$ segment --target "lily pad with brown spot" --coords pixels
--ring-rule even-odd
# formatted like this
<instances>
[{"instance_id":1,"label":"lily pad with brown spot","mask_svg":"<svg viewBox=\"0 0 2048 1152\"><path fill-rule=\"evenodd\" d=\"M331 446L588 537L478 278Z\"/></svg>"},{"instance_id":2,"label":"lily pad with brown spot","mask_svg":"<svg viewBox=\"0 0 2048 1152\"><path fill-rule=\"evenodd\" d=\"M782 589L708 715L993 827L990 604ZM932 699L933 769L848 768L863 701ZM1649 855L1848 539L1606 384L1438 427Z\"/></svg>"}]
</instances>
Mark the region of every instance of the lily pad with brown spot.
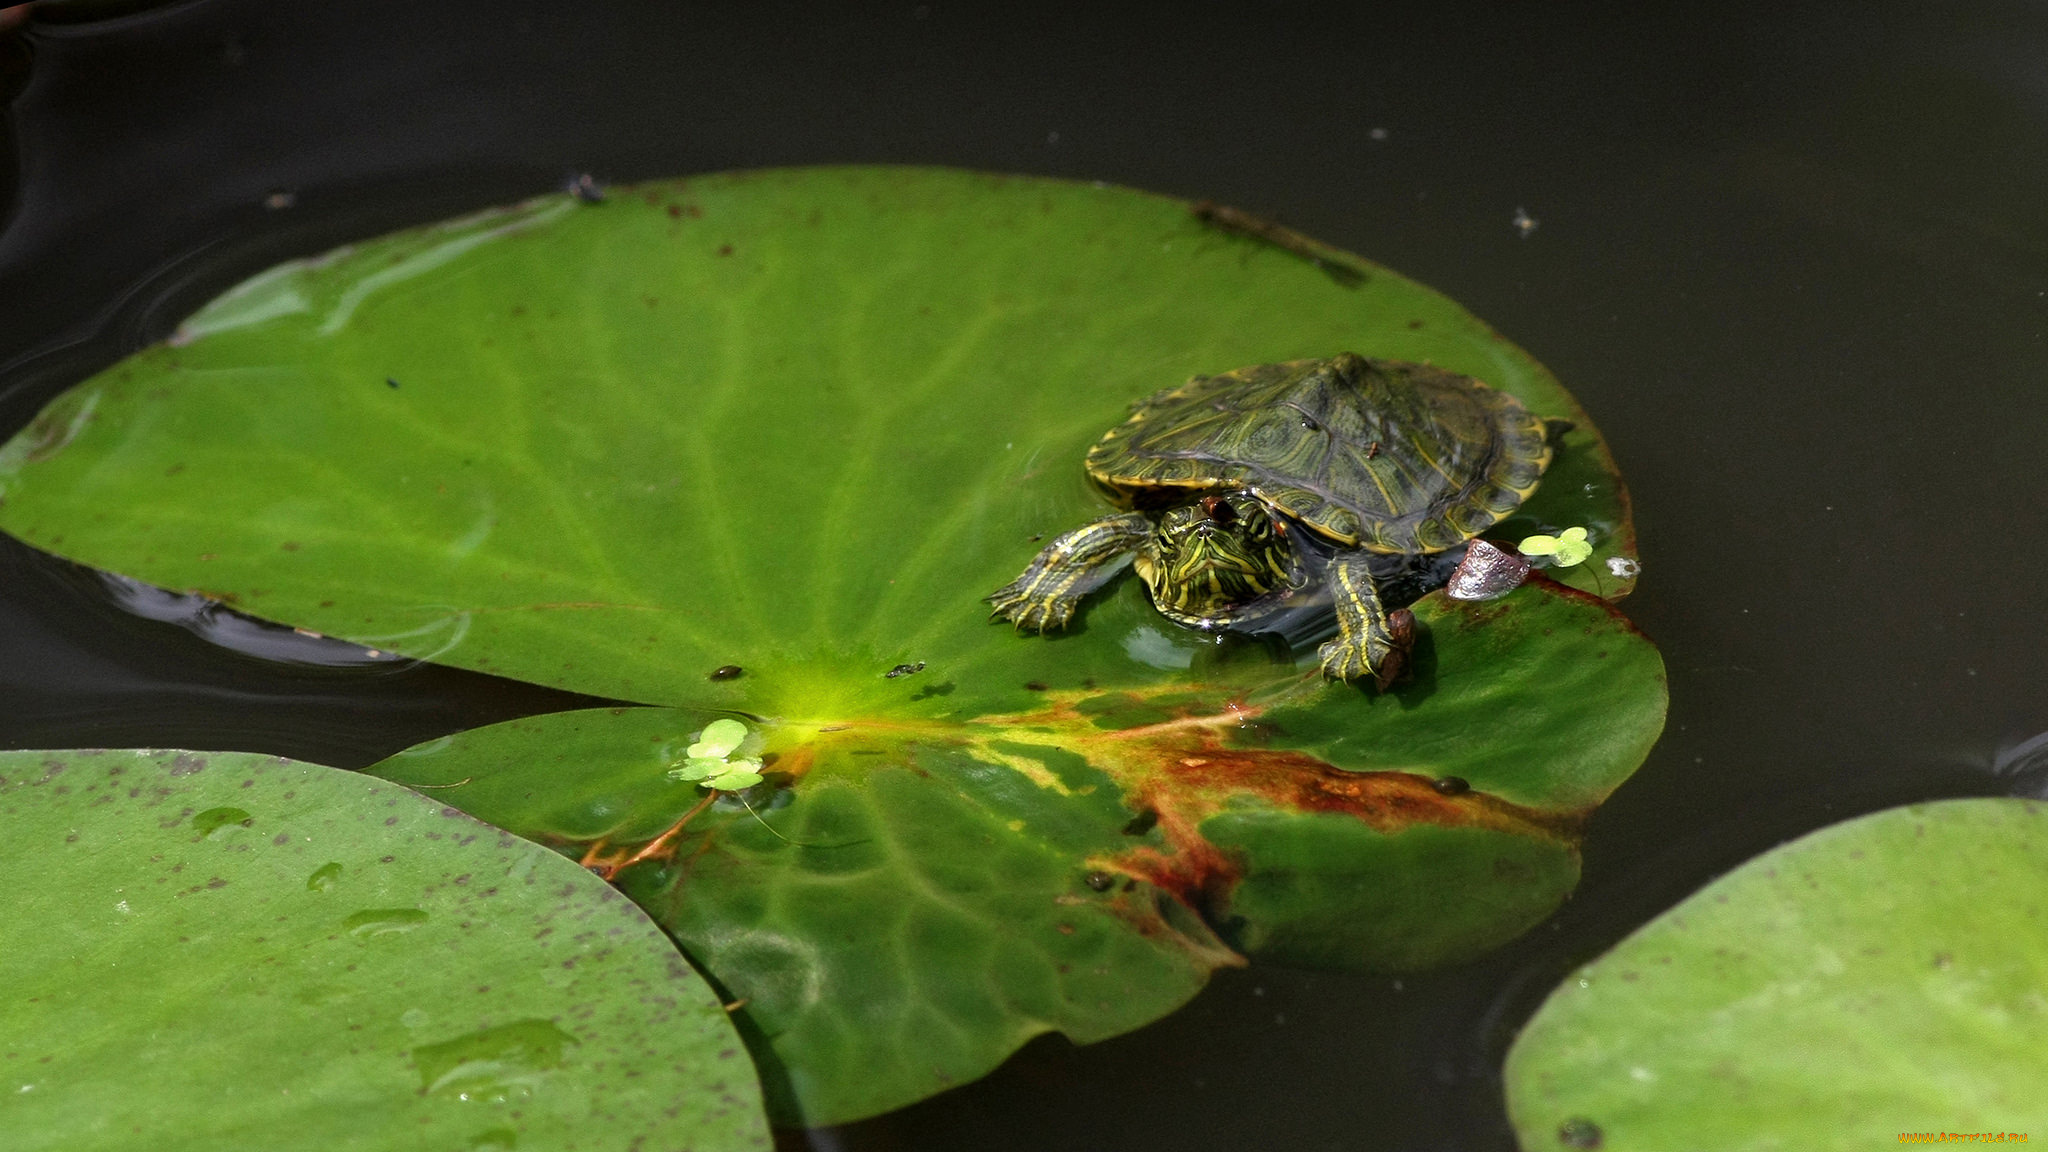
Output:
<instances>
[{"instance_id":1,"label":"lily pad with brown spot","mask_svg":"<svg viewBox=\"0 0 2048 1152\"><path fill-rule=\"evenodd\" d=\"M702 790L665 772L716 712L613 708L536 717L461 734L373 767L601 869L651 912L737 1000L777 1115L819 1122L872 1114L985 1073L1030 1036L1055 1029L1082 1043L1138 1027L1184 1003L1215 968L1258 958L1339 968L1402 971L1469 959L1544 919L1577 883L1579 831L1592 806L1646 750L1663 710L1657 655L1600 602L1537 580L1483 612L1435 594L1417 604L1435 671L1384 699L1323 681L1311 667L1275 680L1246 664L1199 683L1045 691L1028 711L937 721L850 713L754 722L765 737L767 783L699 811ZM1577 727L1634 732L1639 746L1552 739ZM1571 703L1533 706L1561 683ZM1518 673L1506 687L1489 668Z\"/></svg>"}]
</instances>

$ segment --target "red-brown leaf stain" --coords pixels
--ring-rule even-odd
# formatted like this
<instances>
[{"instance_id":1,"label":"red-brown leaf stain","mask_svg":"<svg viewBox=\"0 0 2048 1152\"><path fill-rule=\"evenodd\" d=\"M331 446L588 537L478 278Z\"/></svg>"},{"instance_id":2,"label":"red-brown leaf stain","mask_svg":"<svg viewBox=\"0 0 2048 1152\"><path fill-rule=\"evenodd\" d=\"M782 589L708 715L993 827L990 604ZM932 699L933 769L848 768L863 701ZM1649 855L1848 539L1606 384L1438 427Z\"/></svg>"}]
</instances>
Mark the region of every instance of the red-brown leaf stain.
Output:
<instances>
[{"instance_id":1,"label":"red-brown leaf stain","mask_svg":"<svg viewBox=\"0 0 2048 1152\"><path fill-rule=\"evenodd\" d=\"M1165 849L1143 844L1097 863L1110 870L1136 876L1172 893L1197 911L1220 906L1242 876L1243 863L1209 842L1199 831L1203 821L1248 798L1279 811L1347 815L1388 836L1414 826L1477 827L1528 837L1575 842L1589 813L1533 810L1476 790L1449 796L1438 791L1429 777L1402 771L1356 771L1339 768L1300 751L1231 747L1223 739L1228 726L1173 725L1124 751L1118 775L1130 774L1125 797L1134 810L1154 813Z\"/></svg>"},{"instance_id":2,"label":"red-brown leaf stain","mask_svg":"<svg viewBox=\"0 0 2048 1152\"><path fill-rule=\"evenodd\" d=\"M1576 843L1590 812L1531 809L1476 790L1449 796L1437 790L1431 777L1399 770L1361 771L1339 768L1302 751L1233 746L1230 735L1265 711L1238 698L1170 706L1167 721L1121 729L1098 729L1076 706L1097 696L1063 692L1042 710L984 720L999 725L1014 739L1028 731L1051 736L1058 747L1076 752L1117 781L1133 814L1153 814L1161 843L1140 843L1122 852L1089 860L1088 866L1146 881L1199 913L1222 906L1244 873L1244 862L1209 842L1199 831L1204 820L1247 801L1283 812L1347 815L1386 835L1420 825L1483 828L1529 837ZM1158 708L1141 694L1129 693L1126 708Z\"/></svg>"}]
</instances>

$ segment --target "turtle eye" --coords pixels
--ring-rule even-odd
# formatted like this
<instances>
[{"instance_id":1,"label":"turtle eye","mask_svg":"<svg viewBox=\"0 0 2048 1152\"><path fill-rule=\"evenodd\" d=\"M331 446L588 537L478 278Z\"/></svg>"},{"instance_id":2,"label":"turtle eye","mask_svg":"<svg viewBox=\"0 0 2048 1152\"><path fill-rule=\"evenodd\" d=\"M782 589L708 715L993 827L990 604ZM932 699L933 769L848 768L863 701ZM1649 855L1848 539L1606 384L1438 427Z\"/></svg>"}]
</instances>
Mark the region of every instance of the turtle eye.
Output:
<instances>
[{"instance_id":1,"label":"turtle eye","mask_svg":"<svg viewBox=\"0 0 2048 1152\"><path fill-rule=\"evenodd\" d=\"M1200 503L1204 514L1212 521L1219 525L1229 525L1236 520L1237 514L1234 508L1221 497L1212 495L1203 498Z\"/></svg>"}]
</instances>

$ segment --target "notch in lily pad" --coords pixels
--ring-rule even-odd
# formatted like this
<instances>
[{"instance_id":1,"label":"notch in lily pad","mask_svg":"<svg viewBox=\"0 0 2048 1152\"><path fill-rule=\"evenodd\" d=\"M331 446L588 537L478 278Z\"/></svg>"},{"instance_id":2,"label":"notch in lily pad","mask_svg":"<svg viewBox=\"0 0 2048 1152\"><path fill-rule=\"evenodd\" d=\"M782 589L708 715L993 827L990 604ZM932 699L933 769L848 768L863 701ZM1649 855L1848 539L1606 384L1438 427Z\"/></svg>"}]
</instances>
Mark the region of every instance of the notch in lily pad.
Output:
<instances>
[{"instance_id":1,"label":"notch in lily pad","mask_svg":"<svg viewBox=\"0 0 2048 1152\"><path fill-rule=\"evenodd\" d=\"M669 777L681 781L696 781L700 786L717 791L738 791L762 782L762 762L758 755L761 738L740 721L724 717L707 725L686 750L684 762L668 770Z\"/></svg>"}]
</instances>

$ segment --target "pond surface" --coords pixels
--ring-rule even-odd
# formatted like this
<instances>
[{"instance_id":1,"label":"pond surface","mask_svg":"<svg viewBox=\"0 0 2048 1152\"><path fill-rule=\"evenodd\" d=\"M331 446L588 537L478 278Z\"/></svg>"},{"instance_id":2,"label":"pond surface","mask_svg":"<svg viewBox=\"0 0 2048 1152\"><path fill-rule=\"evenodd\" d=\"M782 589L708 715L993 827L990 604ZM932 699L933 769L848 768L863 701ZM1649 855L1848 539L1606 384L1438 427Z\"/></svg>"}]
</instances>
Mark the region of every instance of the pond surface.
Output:
<instances>
[{"instance_id":1,"label":"pond surface","mask_svg":"<svg viewBox=\"0 0 2048 1152\"><path fill-rule=\"evenodd\" d=\"M0 141L20 158L0 258L0 435L12 434L54 392L154 339L210 295L270 263L366 235L556 188L582 171L608 182L755 166L844 162L929 163L1096 179L1242 206L1379 261L1448 293L1549 365L1599 422L1632 486L1645 573L1626 609L1666 653L1672 708L1664 742L1592 823L1580 893L1549 925L1475 965L1400 981L1261 968L1225 973L1189 1008L1137 1033L1083 1049L1046 1037L987 1079L889 1117L791 1142L822 1149L1509 1149L1497 1072L1512 1032L1565 973L1720 872L1788 837L1866 811L1935 796L2041 793L2047 766L2048 598L2048 216L2048 9L2021 4L1740 6L1661 16L1610 6L1413 5L1369 14L1115 18L1075 10L985 15L907 4L880 15L819 17L798 6L732 15L518 3L371 3L285 12L251 0L204 0L110 20L40 24L0 48L0 92L17 92ZM355 767L432 736L587 699L433 667L370 662L148 596L0 539L0 747L151 745L254 750Z\"/></svg>"}]
</instances>

